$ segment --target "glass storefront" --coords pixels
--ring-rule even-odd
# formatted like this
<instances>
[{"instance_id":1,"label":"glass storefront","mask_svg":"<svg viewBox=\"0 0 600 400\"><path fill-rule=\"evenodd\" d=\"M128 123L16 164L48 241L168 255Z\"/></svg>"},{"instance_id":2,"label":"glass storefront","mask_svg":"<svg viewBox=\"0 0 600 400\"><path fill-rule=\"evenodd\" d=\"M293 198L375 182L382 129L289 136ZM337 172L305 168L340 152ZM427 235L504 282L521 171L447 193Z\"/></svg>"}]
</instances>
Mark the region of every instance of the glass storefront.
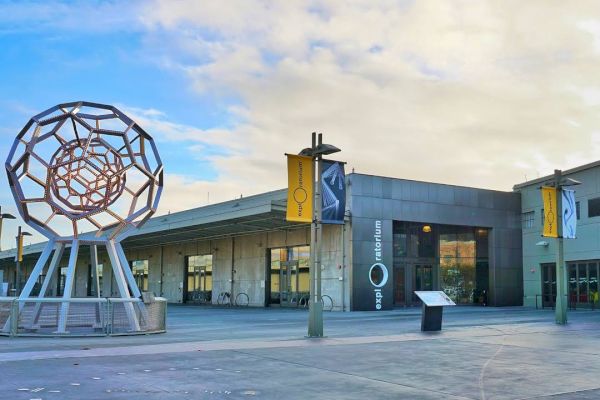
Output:
<instances>
[{"instance_id":1,"label":"glass storefront","mask_svg":"<svg viewBox=\"0 0 600 400\"><path fill-rule=\"evenodd\" d=\"M395 304L400 305L413 304L418 301L412 293L416 290L442 290L458 304L480 304L487 303L487 297L489 277L488 242L489 229L482 228L394 221L393 239L395 284Z\"/></svg>"},{"instance_id":2,"label":"glass storefront","mask_svg":"<svg viewBox=\"0 0 600 400\"><path fill-rule=\"evenodd\" d=\"M310 286L309 279L309 268L310 246L295 246L297 247L274 248L269 251L270 258L269 263L269 279L270 279L268 300L270 304L278 304L282 306L297 306L308 299Z\"/></svg>"},{"instance_id":3,"label":"glass storefront","mask_svg":"<svg viewBox=\"0 0 600 400\"><path fill-rule=\"evenodd\" d=\"M131 262L131 269L135 280L138 287L140 291L148 291L148 260L136 260Z\"/></svg>"},{"instance_id":4,"label":"glass storefront","mask_svg":"<svg viewBox=\"0 0 600 400\"><path fill-rule=\"evenodd\" d=\"M213 256L209 254L207 255L186 256L186 279L184 283L184 302L189 303L211 303L212 299L212 270Z\"/></svg>"},{"instance_id":5,"label":"glass storefront","mask_svg":"<svg viewBox=\"0 0 600 400\"><path fill-rule=\"evenodd\" d=\"M600 271L600 260L593 260L591 261L579 261L567 263L568 271L568 279L569 301L570 305L574 307L598 307L597 300L596 300L599 287L598 279Z\"/></svg>"}]
</instances>

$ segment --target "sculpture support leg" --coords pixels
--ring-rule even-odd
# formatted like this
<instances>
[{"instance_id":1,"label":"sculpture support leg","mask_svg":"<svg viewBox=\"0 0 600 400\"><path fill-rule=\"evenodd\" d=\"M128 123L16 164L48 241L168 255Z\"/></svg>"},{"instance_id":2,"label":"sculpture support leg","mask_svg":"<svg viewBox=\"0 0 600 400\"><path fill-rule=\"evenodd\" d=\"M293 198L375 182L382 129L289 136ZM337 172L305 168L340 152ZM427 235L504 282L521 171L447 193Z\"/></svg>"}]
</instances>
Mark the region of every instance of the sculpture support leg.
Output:
<instances>
[{"instance_id":1,"label":"sculpture support leg","mask_svg":"<svg viewBox=\"0 0 600 400\"><path fill-rule=\"evenodd\" d=\"M46 293L51 282L53 282L53 276L61 259L64 252L65 244L60 242L56 247L52 258L47 270L38 298L42 299L46 297ZM35 305L33 323L35 325L38 321L42 304L38 301Z\"/></svg>"},{"instance_id":2,"label":"sculpture support leg","mask_svg":"<svg viewBox=\"0 0 600 400\"><path fill-rule=\"evenodd\" d=\"M96 293L96 297L101 298L100 291L100 287L98 271L98 254L96 245L90 245L90 260L92 276L92 284L94 289Z\"/></svg>"},{"instance_id":3,"label":"sculpture support leg","mask_svg":"<svg viewBox=\"0 0 600 400\"><path fill-rule=\"evenodd\" d=\"M111 240L106 242L107 251L110 259L115 280L119 289L120 297L126 300L131 299L131 298L124 273L125 268L120 261L120 257L118 255L115 242ZM126 301L124 304L126 313L132 329L134 331L139 331L140 327L138 319L133 306L132 302Z\"/></svg>"},{"instance_id":4,"label":"sculpture support leg","mask_svg":"<svg viewBox=\"0 0 600 400\"><path fill-rule=\"evenodd\" d=\"M48 242L35 265L29 278L19 297L19 300L23 300L28 298L33 288L44 268L49 258L51 253L55 246L55 241L52 239L48 241Z\"/></svg>"},{"instance_id":5,"label":"sculpture support leg","mask_svg":"<svg viewBox=\"0 0 600 400\"><path fill-rule=\"evenodd\" d=\"M92 287L95 291L97 298L100 298L100 288L98 270L98 259L97 246L92 244L90 247L90 262L92 277ZM95 307L95 317L96 327L102 327L101 314L101 304L96 302Z\"/></svg>"},{"instance_id":6,"label":"sculpture support leg","mask_svg":"<svg viewBox=\"0 0 600 400\"><path fill-rule=\"evenodd\" d=\"M72 296L73 286L75 275L77 258L79 247L79 240L75 239L72 243L70 254L68 267L65 279L65 285L62 298L68 301L62 302L59 318L57 333L67 333L66 328L70 303L68 300L70 300Z\"/></svg>"},{"instance_id":7,"label":"sculpture support leg","mask_svg":"<svg viewBox=\"0 0 600 400\"><path fill-rule=\"evenodd\" d=\"M128 281L129 286L134 297L139 298L141 297L141 293L131 270L122 246L119 242L115 243L116 250L124 270L125 275ZM148 321L148 313L146 309L145 305L142 300L139 305L142 317L147 324Z\"/></svg>"},{"instance_id":8,"label":"sculpture support leg","mask_svg":"<svg viewBox=\"0 0 600 400\"><path fill-rule=\"evenodd\" d=\"M28 298L32 290L34 285L42 271L53 249L55 244L54 240L50 240L45 247L37 261L31 274L26 284L19 297L19 301L20 300ZM9 316L2 330L3 331L9 331L11 323ZM19 314L24 305L23 301L19 303L18 307L14 310L18 310ZM14 317L18 318L18 315L11 315Z\"/></svg>"},{"instance_id":9,"label":"sculpture support leg","mask_svg":"<svg viewBox=\"0 0 600 400\"><path fill-rule=\"evenodd\" d=\"M137 298L141 298L141 293L138 287L134 277L123 249L120 243L116 242L115 247L120 261L123 268L124 274L131 290L132 296Z\"/></svg>"}]
</instances>

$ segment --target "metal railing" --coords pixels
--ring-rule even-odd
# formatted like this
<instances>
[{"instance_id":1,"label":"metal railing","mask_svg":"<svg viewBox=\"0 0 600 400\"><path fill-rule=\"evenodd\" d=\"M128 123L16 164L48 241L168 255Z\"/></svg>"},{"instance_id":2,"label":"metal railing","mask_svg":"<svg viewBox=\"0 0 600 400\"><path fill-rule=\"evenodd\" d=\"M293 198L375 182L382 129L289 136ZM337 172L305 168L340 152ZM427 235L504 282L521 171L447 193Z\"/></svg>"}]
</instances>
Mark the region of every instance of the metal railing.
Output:
<instances>
[{"instance_id":1,"label":"metal railing","mask_svg":"<svg viewBox=\"0 0 600 400\"><path fill-rule=\"evenodd\" d=\"M10 297L0 297L0 335L7 336L100 336L145 334L166 332L166 316L167 302L165 298L156 298L149 302L144 302L139 299L103 298L35 298L21 299Z\"/></svg>"}]
</instances>

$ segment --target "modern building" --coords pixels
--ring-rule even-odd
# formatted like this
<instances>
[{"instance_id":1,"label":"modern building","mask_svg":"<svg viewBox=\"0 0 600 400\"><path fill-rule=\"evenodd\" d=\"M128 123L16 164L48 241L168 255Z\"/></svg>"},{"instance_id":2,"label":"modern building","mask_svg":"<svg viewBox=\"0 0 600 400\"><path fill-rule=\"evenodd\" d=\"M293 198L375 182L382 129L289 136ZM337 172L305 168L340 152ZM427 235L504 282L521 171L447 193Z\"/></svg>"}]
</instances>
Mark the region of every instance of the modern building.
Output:
<instances>
[{"instance_id":1,"label":"modern building","mask_svg":"<svg viewBox=\"0 0 600 400\"><path fill-rule=\"evenodd\" d=\"M418 303L414 290L443 290L459 304L521 305L523 301L523 271L521 236L521 193L497 191L358 174L346 176L347 198L344 225L325 225L323 234L322 293L329 297L333 310L384 310ZM153 218L123 244L140 289L168 298L173 303L217 303L228 299L252 306L296 307L306 305L309 289L310 226L306 224L290 223L285 220L286 190L280 190ZM74 296L114 296L117 291L107 254L99 254L100 293L94 293L88 252L82 245L78 260ZM14 250L0 252L1 279L15 286ZM44 244L36 244L25 248L24 279L29 275ZM63 269L51 285L54 295L60 295L64 287ZM61 263L66 267L69 255L67 250Z\"/></svg>"},{"instance_id":2,"label":"modern building","mask_svg":"<svg viewBox=\"0 0 600 400\"><path fill-rule=\"evenodd\" d=\"M577 218L577 239L564 239L564 258L566 263L568 303L571 307L589 307L594 294L598 292L598 285L600 257L600 161L561 172L563 176L577 180L582 184L573 187L575 191ZM554 239L541 237L543 221L543 206L539 188L546 182L553 179L552 175L513 186L515 191L521 194L523 245L523 258L524 306L553 307L556 295L556 243Z\"/></svg>"}]
</instances>

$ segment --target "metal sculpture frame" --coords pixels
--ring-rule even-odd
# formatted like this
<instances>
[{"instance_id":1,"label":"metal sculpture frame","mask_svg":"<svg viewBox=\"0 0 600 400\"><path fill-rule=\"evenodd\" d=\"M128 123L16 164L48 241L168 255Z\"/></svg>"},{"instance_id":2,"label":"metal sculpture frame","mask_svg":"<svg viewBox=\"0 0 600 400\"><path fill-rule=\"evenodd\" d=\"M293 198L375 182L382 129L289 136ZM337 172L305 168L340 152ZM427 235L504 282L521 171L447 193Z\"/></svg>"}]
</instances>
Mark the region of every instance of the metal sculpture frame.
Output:
<instances>
[{"instance_id":1,"label":"metal sculpture frame","mask_svg":"<svg viewBox=\"0 0 600 400\"><path fill-rule=\"evenodd\" d=\"M141 295L120 242L142 225L156 212L163 186L163 166L153 138L135 122L114 106L82 101L60 104L32 117L16 137L5 163L9 184L19 212L26 223L48 238L48 242L41 254L18 299L27 300L50 259L38 298L45 298L59 271L58 265L66 248L70 243L70 253L59 317L57 334L66 334L70 300L72 295L79 249L81 245L89 245L93 284L99 298L98 246L104 246L108 254L120 297L124 299L140 298ZM126 302L125 308L132 332L140 332L140 318L147 318L142 301L139 316L130 302ZM34 311L33 322L37 321L40 311L38 302ZM87 228L89 232L81 233Z\"/></svg>"}]
</instances>

